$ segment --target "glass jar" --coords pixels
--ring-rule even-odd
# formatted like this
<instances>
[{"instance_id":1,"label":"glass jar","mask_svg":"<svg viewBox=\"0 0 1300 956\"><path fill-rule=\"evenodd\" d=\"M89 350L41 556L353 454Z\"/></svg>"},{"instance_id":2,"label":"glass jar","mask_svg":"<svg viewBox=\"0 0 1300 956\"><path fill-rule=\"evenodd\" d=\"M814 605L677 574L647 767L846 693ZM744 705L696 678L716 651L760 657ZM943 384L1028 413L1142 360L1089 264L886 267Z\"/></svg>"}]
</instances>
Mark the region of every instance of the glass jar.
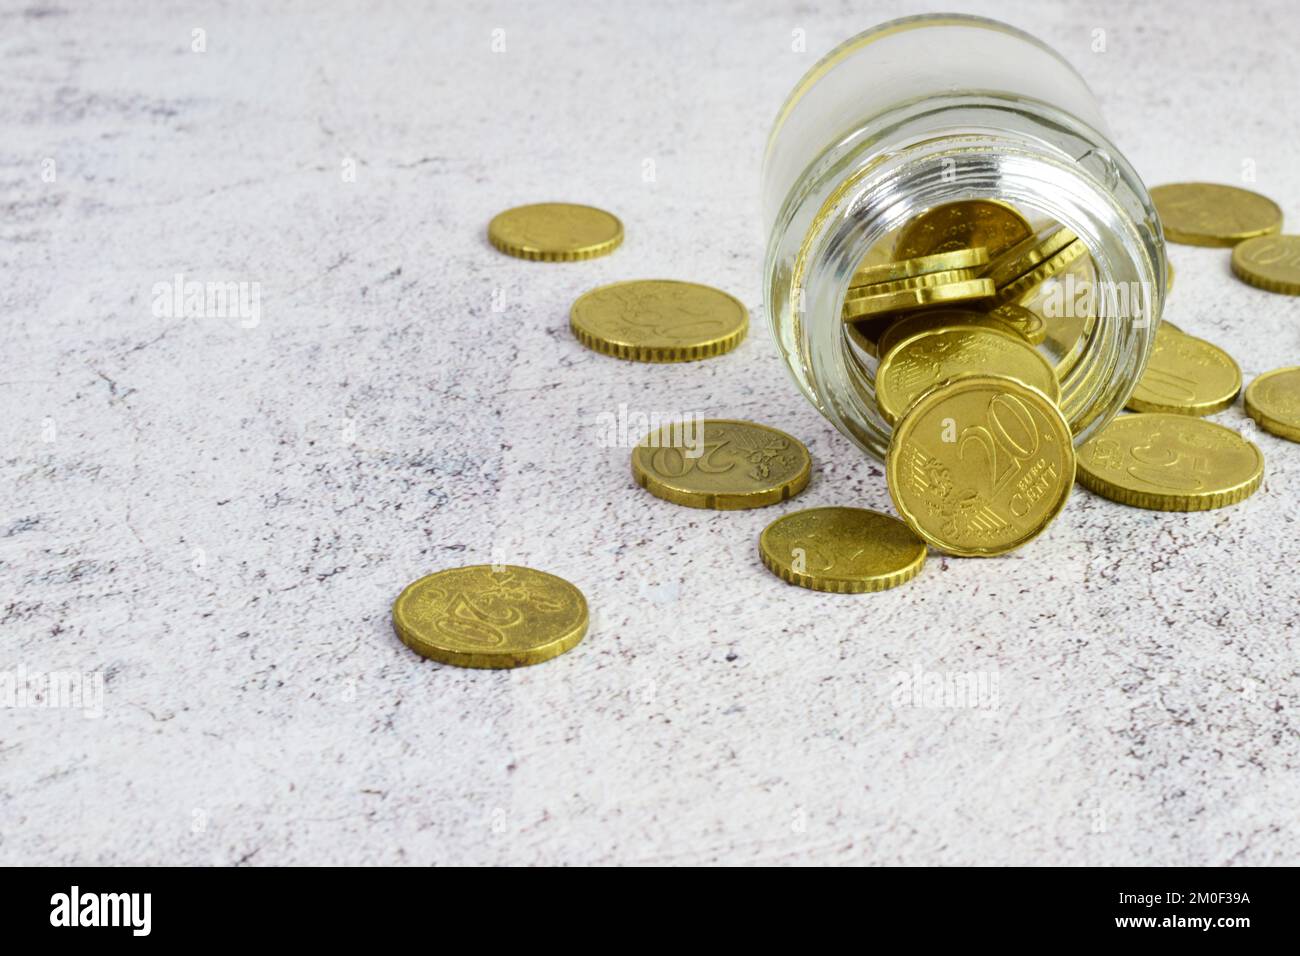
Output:
<instances>
[{"instance_id":1,"label":"glass jar","mask_svg":"<svg viewBox=\"0 0 1300 956\"><path fill-rule=\"evenodd\" d=\"M985 18L930 14L884 23L838 46L803 77L781 109L768 140L762 180L765 225L770 237L765 266L765 302L774 337L801 391L845 434L877 458L886 454L892 428L875 407L874 381L877 359L855 344L841 312L855 269L888 256L895 235L919 214L949 203L987 199L1014 206L1036 230L1046 222L1068 226L1090 252L1024 302L1046 317L1047 339L1039 346L1056 368L1061 388L1060 408L1079 444L1121 410L1145 366L1164 301L1166 266L1163 237L1153 204L1137 174L1110 141L1095 98L1080 75L1052 50L1018 29Z\"/></svg>"}]
</instances>

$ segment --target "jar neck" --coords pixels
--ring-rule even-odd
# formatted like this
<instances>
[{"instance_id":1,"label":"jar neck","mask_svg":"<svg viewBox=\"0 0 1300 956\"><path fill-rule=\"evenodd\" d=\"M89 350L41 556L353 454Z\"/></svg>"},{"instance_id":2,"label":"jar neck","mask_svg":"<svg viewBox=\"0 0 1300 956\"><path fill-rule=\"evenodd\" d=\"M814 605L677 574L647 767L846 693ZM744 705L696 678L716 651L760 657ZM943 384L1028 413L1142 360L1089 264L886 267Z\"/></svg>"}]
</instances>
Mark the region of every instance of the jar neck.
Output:
<instances>
[{"instance_id":1,"label":"jar neck","mask_svg":"<svg viewBox=\"0 0 1300 956\"><path fill-rule=\"evenodd\" d=\"M794 185L779 215L768 257L768 306L774 332L801 389L838 428L867 450L883 458L891 431L872 400L874 365L853 354L840 313L852 274L865 257L892 232L928 208L965 200L997 199L1072 229L1091 251L1092 278L1106 303L1115 290L1123 290L1124 307L1096 316L1069 316L1083 331L1075 354L1058 366L1062 389L1061 409L1079 442L1085 440L1122 408L1146 360L1163 302L1164 251L1155 214L1139 178L1102 135L1042 103L968 95L907 105L862 127L823 153ZM1086 301L1075 295L1061 304L1072 312Z\"/></svg>"}]
</instances>

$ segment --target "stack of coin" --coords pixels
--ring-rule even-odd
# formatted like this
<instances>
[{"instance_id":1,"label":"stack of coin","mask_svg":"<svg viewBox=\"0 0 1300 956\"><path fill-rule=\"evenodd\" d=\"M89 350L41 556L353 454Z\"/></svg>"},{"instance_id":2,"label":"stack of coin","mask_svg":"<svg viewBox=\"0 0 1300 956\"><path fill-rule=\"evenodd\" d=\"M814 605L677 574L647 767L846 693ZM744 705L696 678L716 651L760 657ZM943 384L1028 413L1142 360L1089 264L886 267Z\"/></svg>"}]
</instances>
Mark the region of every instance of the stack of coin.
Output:
<instances>
[{"instance_id":1,"label":"stack of coin","mask_svg":"<svg viewBox=\"0 0 1300 956\"><path fill-rule=\"evenodd\" d=\"M997 303L1017 303L1033 293L1043 283L1059 274L1087 251L1085 246L1068 228L1053 225L1011 247L991 262L984 275L993 281L996 289L994 297Z\"/></svg>"},{"instance_id":2,"label":"stack of coin","mask_svg":"<svg viewBox=\"0 0 1300 956\"><path fill-rule=\"evenodd\" d=\"M902 230L895 245L896 260L861 267L852 279L842 309L849 337L864 353L883 360L889 348L903 339L902 330L914 328L919 315L932 327L931 317L938 309L946 313L961 311L964 322L1013 332L1033 346L1045 342L1049 330L1041 314L1025 306L1044 283L1062 273L1086 254L1086 246L1068 229L1054 223L1036 232L1022 216L1006 204L978 201L949 204L921 215ZM982 242L986 245L959 246L963 242ZM919 250L924 255L900 257Z\"/></svg>"},{"instance_id":3,"label":"stack of coin","mask_svg":"<svg viewBox=\"0 0 1300 956\"><path fill-rule=\"evenodd\" d=\"M975 301L991 297L995 290L992 282L979 276L979 272L989 261L987 248L975 247L904 259L860 269L853 277L842 310L843 319L850 322L908 312L933 306Z\"/></svg>"}]
</instances>

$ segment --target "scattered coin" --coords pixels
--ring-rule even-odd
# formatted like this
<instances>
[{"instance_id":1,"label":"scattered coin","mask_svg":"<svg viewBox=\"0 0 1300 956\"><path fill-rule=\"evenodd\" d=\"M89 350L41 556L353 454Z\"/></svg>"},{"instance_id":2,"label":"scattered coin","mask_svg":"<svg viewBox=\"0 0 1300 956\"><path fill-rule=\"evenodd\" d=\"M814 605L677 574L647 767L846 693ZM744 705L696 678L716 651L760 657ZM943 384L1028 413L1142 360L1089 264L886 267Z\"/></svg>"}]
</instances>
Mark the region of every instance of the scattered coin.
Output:
<instances>
[{"instance_id":1,"label":"scattered coin","mask_svg":"<svg viewBox=\"0 0 1300 956\"><path fill-rule=\"evenodd\" d=\"M588 627L588 606L582 593L574 585L554 575L524 567L505 565L478 565L443 570L424 577L407 586L395 600L392 611L393 626L399 638L416 653L441 663L470 668L511 668L539 663L572 649L583 639Z\"/></svg>"},{"instance_id":2,"label":"scattered coin","mask_svg":"<svg viewBox=\"0 0 1300 956\"><path fill-rule=\"evenodd\" d=\"M1031 236L1033 231L1026 220L1011 206L993 200L969 200L943 205L921 214L904 227L897 242L895 254L899 259L931 255L969 248L986 247L989 257L995 257L1005 250Z\"/></svg>"},{"instance_id":3,"label":"scattered coin","mask_svg":"<svg viewBox=\"0 0 1300 956\"><path fill-rule=\"evenodd\" d=\"M1276 204L1258 193L1232 186L1204 183L1183 183L1158 186L1151 189L1150 194L1160 216L1166 240L1173 242L1204 246L1232 246L1243 240L1280 231L1282 223L1282 212Z\"/></svg>"},{"instance_id":4,"label":"scattered coin","mask_svg":"<svg viewBox=\"0 0 1300 956\"><path fill-rule=\"evenodd\" d=\"M851 288L899 280L932 273L978 268L988 263L988 251L982 247L972 248L962 248L938 254L898 260L860 268L854 275L850 283Z\"/></svg>"},{"instance_id":5,"label":"scattered coin","mask_svg":"<svg viewBox=\"0 0 1300 956\"><path fill-rule=\"evenodd\" d=\"M904 340L922 332L950 328L955 326L989 328L1002 331L1010 331L1009 326L989 313L981 311L954 309L936 310L906 314L893 320L879 335L876 345L879 357L885 356ZM852 328L861 323L850 323L848 328Z\"/></svg>"},{"instance_id":6,"label":"scattered coin","mask_svg":"<svg viewBox=\"0 0 1300 956\"><path fill-rule=\"evenodd\" d=\"M1262 483L1264 459L1260 449L1233 430L1207 420L1174 414L1145 413L1119 416L1079 449L1079 482L1093 492L1123 504L1159 511L1204 511L1231 505L1248 498Z\"/></svg>"},{"instance_id":7,"label":"scattered coin","mask_svg":"<svg viewBox=\"0 0 1300 956\"><path fill-rule=\"evenodd\" d=\"M633 450L631 458L633 474L637 483L658 497L680 505L721 510L751 509L778 503L799 494L809 482L812 461L808 450L799 440L774 428L745 421L708 419L701 424L688 420L667 425L645 437Z\"/></svg>"},{"instance_id":8,"label":"scattered coin","mask_svg":"<svg viewBox=\"0 0 1300 956\"><path fill-rule=\"evenodd\" d=\"M546 261L573 261L589 259L610 253L620 245L623 239L623 225L617 217L603 210L588 206L565 203L541 203L512 208L497 215L489 223L488 234L491 244L503 253L524 259Z\"/></svg>"},{"instance_id":9,"label":"scattered coin","mask_svg":"<svg viewBox=\"0 0 1300 956\"><path fill-rule=\"evenodd\" d=\"M881 359L875 382L877 403L883 418L895 425L908 409L926 390L943 381L965 374L1001 375L1016 379L1041 391L1054 403L1060 400L1059 383L1051 366L1041 354L1011 332L989 328L959 325L919 332L898 343Z\"/></svg>"},{"instance_id":10,"label":"scattered coin","mask_svg":"<svg viewBox=\"0 0 1300 956\"><path fill-rule=\"evenodd\" d=\"M759 536L759 552L764 565L787 582L810 589L840 593L857 593L881 591L909 581L919 573L925 562L926 546L902 521L874 511L848 507L821 507L791 513L775 520Z\"/></svg>"},{"instance_id":11,"label":"scattered coin","mask_svg":"<svg viewBox=\"0 0 1300 956\"><path fill-rule=\"evenodd\" d=\"M661 363L699 360L729 352L744 339L748 326L748 311L740 301L722 291L703 285L671 280L632 280L599 287L580 296L571 307L571 328L581 343L597 352L635 361Z\"/></svg>"},{"instance_id":12,"label":"scattered coin","mask_svg":"<svg viewBox=\"0 0 1300 956\"><path fill-rule=\"evenodd\" d=\"M889 446L886 467L888 485L894 504L910 528L936 548L960 556L992 556L1013 550L1040 534L1064 507L1074 482L1075 460L1071 431L1052 400L1042 392L1013 379L987 375L971 375L949 381L925 393L908 412L895 431Z\"/></svg>"},{"instance_id":13,"label":"scattered coin","mask_svg":"<svg viewBox=\"0 0 1300 956\"><path fill-rule=\"evenodd\" d=\"M1246 240L1233 247L1231 259L1232 272L1242 281L1268 291L1291 295L1300 295L1300 235L1267 235Z\"/></svg>"},{"instance_id":14,"label":"scattered coin","mask_svg":"<svg viewBox=\"0 0 1300 956\"><path fill-rule=\"evenodd\" d=\"M879 294L862 295L845 300L841 316L847 321L880 314L913 310L943 304L974 301L989 298L996 290L990 279L976 278L934 286L911 288Z\"/></svg>"},{"instance_id":15,"label":"scattered coin","mask_svg":"<svg viewBox=\"0 0 1300 956\"><path fill-rule=\"evenodd\" d=\"M1253 380L1245 392L1244 401L1246 413L1264 430L1294 442L1300 442L1300 366L1272 370L1262 374Z\"/></svg>"},{"instance_id":16,"label":"scattered coin","mask_svg":"<svg viewBox=\"0 0 1300 956\"><path fill-rule=\"evenodd\" d=\"M1160 412L1196 416L1210 415L1232 405L1242 388L1242 374L1236 362L1223 350L1204 340L1179 331L1167 323L1161 323L1156 330L1153 348L1147 365L1127 404L1128 409L1138 412Z\"/></svg>"}]
</instances>

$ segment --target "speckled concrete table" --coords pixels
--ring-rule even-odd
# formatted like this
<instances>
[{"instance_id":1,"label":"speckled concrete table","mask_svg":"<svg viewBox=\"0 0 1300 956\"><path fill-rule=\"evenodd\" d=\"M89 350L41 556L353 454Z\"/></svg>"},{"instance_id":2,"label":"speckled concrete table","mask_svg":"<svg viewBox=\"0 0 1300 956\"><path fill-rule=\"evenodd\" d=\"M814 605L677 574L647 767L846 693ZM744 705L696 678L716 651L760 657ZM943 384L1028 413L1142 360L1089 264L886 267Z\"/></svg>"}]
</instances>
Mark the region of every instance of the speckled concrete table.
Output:
<instances>
[{"instance_id":1,"label":"speckled concrete table","mask_svg":"<svg viewBox=\"0 0 1300 956\"><path fill-rule=\"evenodd\" d=\"M932 560L916 582L882 595L828 596L786 586L760 566L754 543L764 524L789 509L836 502L889 508L883 475L799 397L770 342L761 312L757 184L762 143L779 101L821 53L874 21L925 8L914 4L456 4L76 3L33 0L0 11L0 253L3 257L3 659L11 690L55 671L83 697L33 695L0 715L0 863L536 863L682 862L1260 864L1300 863L1296 540L1300 447L1261 434L1268 479L1248 504L1202 515L1147 514L1079 493L1033 547L995 561ZM1259 188L1300 218L1297 22L1284 4L1054 3L949 3L1018 23L1064 53L1094 85L1121 145L1149 183L1196 178L1236 183L1253 166ZM388 607L403 584L435 568L494 560L530 564L570 578L589 595L594 626L577 650L537 668L487 673L443 667L417 658L391 634ZM813 483L795 503L746 514L674 508L633 486L624 449L601 445L597 421L627 408L760 419L804 438L816 458ZM567 332L568 303L599 282L653 275L703 281L735 293L754 310L753 335L733 354L704 363L658 368L584 351ZM1223 251L1172 247L1178 278L1167 316L1231 350L1248 376L1300 360L1300 302L1235 283ZM485 223L500 208L551 197L591 202L623 216L628 241L609 259L557 266L506 259L484 241ZM245 283L244 309L225 316L177 318L166 288L181 281ZM910 689L953 684L976 680L978 707ZM1241 425L1240 406L1215 419Z\"/></svg>"}]
</instances>

